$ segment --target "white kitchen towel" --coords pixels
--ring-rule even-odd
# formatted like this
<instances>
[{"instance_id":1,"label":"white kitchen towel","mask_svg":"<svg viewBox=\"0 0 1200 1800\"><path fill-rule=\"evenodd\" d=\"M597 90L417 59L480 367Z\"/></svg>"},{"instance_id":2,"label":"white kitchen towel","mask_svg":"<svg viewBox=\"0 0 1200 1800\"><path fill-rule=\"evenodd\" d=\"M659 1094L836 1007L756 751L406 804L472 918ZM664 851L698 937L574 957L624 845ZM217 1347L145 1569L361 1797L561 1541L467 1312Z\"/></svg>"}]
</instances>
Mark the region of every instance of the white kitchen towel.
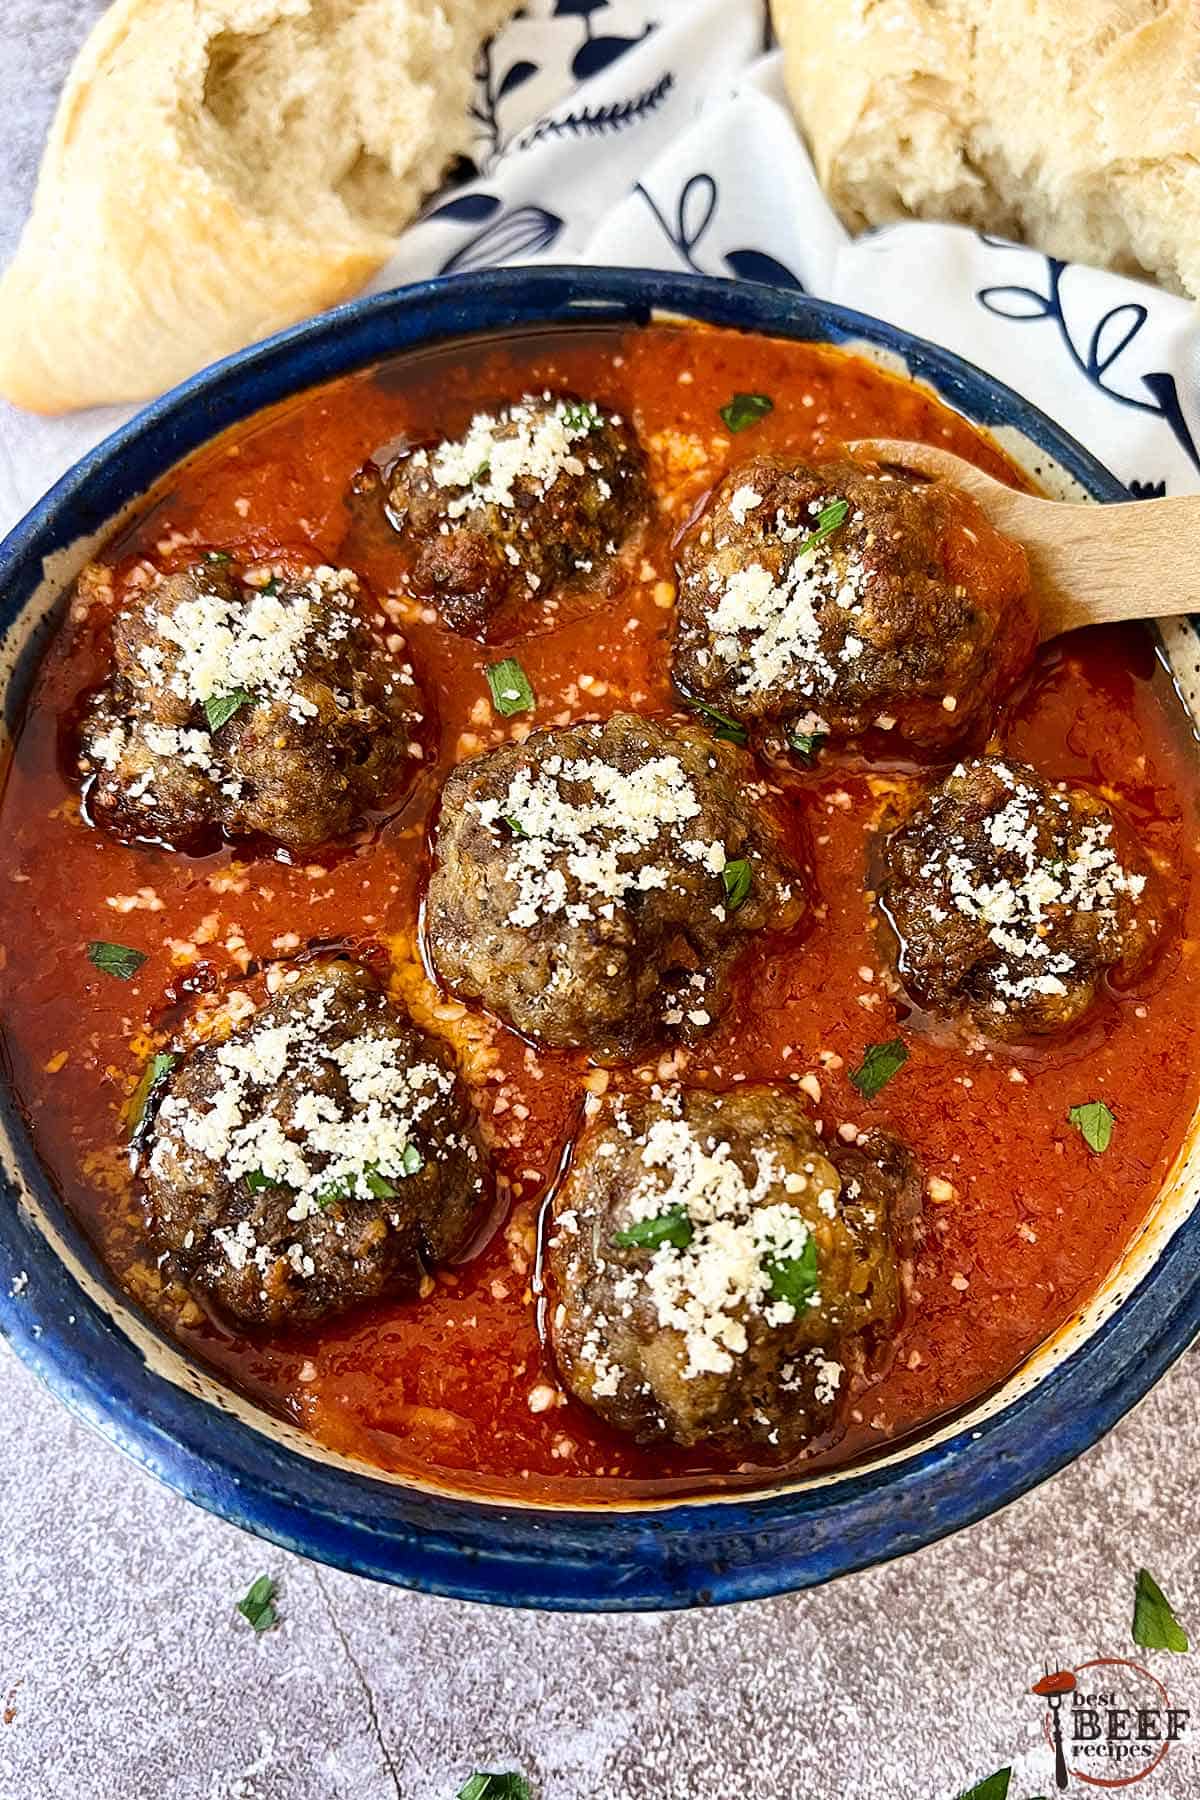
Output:
<instances>
[{"instance_id":1,"label":"white kitchen towel","mask_svg":"<svg viewBox=\"0 0 1200 1800\"><path fill-rule=\"evenodd\" d=\"M1191 304L1149 286L952 227L905 222L852 241L826 204L787 104L762 0L529 0L522 13L481 55L476 84L474 161L405 234L374 288L503 263L549 261L669 268L790 285L894 322L961 353L1029 397L1094 451L1138 495L1200 489L1200 330ZM50 422L0 410L0 525L8 527L61 471L131 410L111 408Z\"/></svg>"}]
</instances>

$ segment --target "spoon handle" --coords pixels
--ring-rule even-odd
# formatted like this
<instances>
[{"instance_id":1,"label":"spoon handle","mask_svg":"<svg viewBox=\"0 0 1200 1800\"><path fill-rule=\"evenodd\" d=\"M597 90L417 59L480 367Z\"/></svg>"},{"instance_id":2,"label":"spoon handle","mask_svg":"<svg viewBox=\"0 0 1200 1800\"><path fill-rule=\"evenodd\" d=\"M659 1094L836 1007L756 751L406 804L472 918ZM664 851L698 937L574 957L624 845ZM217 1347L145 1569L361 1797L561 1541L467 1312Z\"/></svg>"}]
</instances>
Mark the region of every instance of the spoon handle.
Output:
<instances>
[{"instance_id":1,"label":"spoon handle","mask_svg":"<svg viewBox=\"0 0 1200 1800\"><path fill-rule=\"evenodd\" d=\"M850 448L880 462L945 479L974 497L997 527L1019 540L1027 550L1040 612L1042 641L1081 626L1132 619L1164 618L1200 611L1200 494L1097 505L1049 500L1013 489L950 453L933 446L884 439L861 441Z\"/></svg>"},{"instance_id":2,"label":"spoon handle","mask_svg":"<svg viewBox=\"0 0 1200 1800\"><path fill-rule=\"evenodd\" d=\"M1164 618L1200 611L1200 494L1095 506L1050 502L1022 497L1026 504L1015 510L1011 530L1026 545L1040 610L1040 635L1043 640L1081 626L1134 619Z\"/></svg>"}]
</instances>

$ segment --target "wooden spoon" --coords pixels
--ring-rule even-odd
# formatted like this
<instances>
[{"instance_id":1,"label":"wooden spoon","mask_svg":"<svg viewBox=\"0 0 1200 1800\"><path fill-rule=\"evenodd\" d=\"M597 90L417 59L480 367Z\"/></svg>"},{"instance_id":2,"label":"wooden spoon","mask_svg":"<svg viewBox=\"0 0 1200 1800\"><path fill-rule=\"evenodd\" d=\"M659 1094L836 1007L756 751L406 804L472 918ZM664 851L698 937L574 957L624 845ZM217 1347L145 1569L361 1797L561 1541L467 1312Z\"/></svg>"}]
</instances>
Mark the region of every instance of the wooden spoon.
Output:
<instances>
[{"instance_id":1,"label":"wooden spoon","mask_svg":"<svg viewBox=\"0 0 1200 1800\"><path fill-rule=\"evenodd\" d=\"M1041 641L1078 627L1130 619L1164 618L1200 611L1200 494L1099 505L1053 501L1015 490L945 450L906 440L866 439L849 445L853 452L883 465L943 479L974 497L995 526L1021 542L1027 552L1040 613Z\"/></svg>"}]
</instances>

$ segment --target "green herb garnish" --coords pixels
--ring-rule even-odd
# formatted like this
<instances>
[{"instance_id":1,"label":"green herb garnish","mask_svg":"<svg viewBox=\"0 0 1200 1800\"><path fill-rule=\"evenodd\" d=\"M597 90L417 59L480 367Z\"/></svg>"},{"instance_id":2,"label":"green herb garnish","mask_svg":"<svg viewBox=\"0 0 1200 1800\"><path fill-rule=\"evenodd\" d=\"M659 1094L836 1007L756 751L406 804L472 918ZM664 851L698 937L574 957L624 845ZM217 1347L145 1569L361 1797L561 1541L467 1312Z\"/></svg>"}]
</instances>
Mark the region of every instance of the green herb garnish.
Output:
<instances>
[{"instance_id":1,"label":"green herb garnish","mask_svg":"<svg viewBox=\"0 0 1200 1800\"><path fill-rule=\"evenodd\" d=\"M205 553L205 561L211 564L227 564L233 559L228 551L219 550L210 550Z\"/></svg>"},{"instance_id":2,"label":"green herb garnish","mask_svg":"<svg viewBox=\"0 0 1200 1800\"><path fill-rule=\"evenodd\" d=\"M320 1211L329 1211L337 1202L349 1200L353 1191L353 1183L350 1177L339 1177L316 1192L315 1201Z\"/></svg>"},{"instance_id":3,"label":"green herb garnish","mask_svg":"<svg viewBox=\"0 0 1200 1800\"><path fill-rule=\"evenodd\" d=\"M270 597L276 596L280 589L280 582L279 578L273 576L264 584L255 590L258 594Z\"/></svg>"},{"instance_id":4,"label":"green herb garnish","mask_svg":"<svg viewBox=\"0 0 1200 1800\"><path fill-rule=\"evenodd\" d=\"M535 706L535 695L524 671L517 659L509 658L487 667L486 674L493 706L498 713L506 717L531 709Z\"/></svg>"},{"instance_id":5,"label":"green herb garnish","mask_svg":"<svg viewBox=\"0 0 1200 1800\"><path fill-rule=\"evenodd\" d=\"M796 554L796 561L805 556L822 543L835 531L843 526L849 513L849 502L844 499L837 499L825 505L818 514L816 527L801 544Z\"/></svg>"},{"instance_id":6,"label":"green herb garnish","mask_svg":"<svg viewBox=\"0 0 1200 1800\"><path fill-rule=\"evenodd\" d=\"M241 709L252 702L253 695L240 687L225 694L207 696L203 703L203 708L210 731L215 733Z\"/></svg>"},{"instance_id":7,"label":"green herb garnish","mask_svg":"<svg viewBox=\"0 0 1200 1800\"><path fill-rule=\"evenodd\" d=\"M281 1185L276 1179L269 1177L260 1169L245 1171L242 1178L247 1191L253 1194Z\"/></svg>"},{"instance_id":8,"label":"green herb garnish","mask_svg":"<svg viewBox=\"0 0 1200 1800\"><path fill-rule=\"evenodd\" d=\"M531 1800L530 1788L524 1778L516 1772L474 1772L458 1792L457 1800Z\"/></svg>"},{"instance_id":9,"label":"green herb garnish","mask_svg":"<svg viewBox=\"0 0 1200 1800\"><path fill-rule=\"evenodd\" d=\"M102 940L94 940L87 943L86 952L88 959L97 970L121 980L129 980L140 968L147 959L146 953L126 946Z\"/></svg>"},{"instance_id":10,"label":"green herb garnish","mask_svg":"<svg viewBox=\"0 0 1200 1800\"><path fill-rule=\"evenodd\" d=\"M685 704L692 710L700 715L711 727L714 735L718 740L728 741L743 747L748 741L748 732L744 726L706 703L689 697Z\"/></svg>"},{"instance_id":11,"label":"green herb garnish","mask_svg":"<svg viewBox=\"0 0 1200 1800\"><path fill-rule=\"evenodd\" d=\"M720 416L731 433L737 434L756 423L774 410L774 401L765 394L737 392L728 403L719 409Z\"/></svg>"},{"instance_id":12,"label":"green herb garnish","mask_svg":"<svg viewBox=\"0 0 1200 1800\"><path fill-rule=\"evenodd\" d=\"M1147 1570L1139 1568L1136 1579L1134 1615L1132 1625L1132 1637L1135 1644L1143 1648L1166 1650L1175 1653L1186 1653L1190 1647L1189 1639L1161 1589Z\"/></svg>"},{"instance_id":13,"label":"green herb garnish","mask_svg":"<svg viewBox=\"0 0 1200 1800\"><path fill-rule=\"evenodd\" d=\"M638 1221L626 1229L613 1234L612 1243L621 1248L630 1247L656 1249L666 1243L680 1249L686 1248L692 1240L693 1226L686 1207L676 1204L655 1217Z\"/></svg>"},{"instance_id":14,"label":"green herb garnish","mask_svg":"<svg viewBox=\"0 0 1200 1800\"><path fill-rule=\"evenodd\" d=\"M127 1103L124 1114L124 1121L131 1139L136 1140L145 1121L153 1098L163 1085L167 1076L174 1067L178 1059L173 1053L155 1053L147 1063L140 1078Z\"/></svg>"},{"instance_id":15,"label":"green herb garnish","mask_svg":"<svg viewBox=\"0 0 1200 1800\"><path fill-rule=\"evenodd\" d=\"M594 403L571 401L563 404L561 416L564 424L571 430L593 432L600 428L602 421L599 409Z\"/></svg>"},{"instance_id":16,"label":"green herb garnish","mask_svg":"<svg viewBox=\"0 0 1200 1800\"><path fill-rule=\"evenodd\" d=\"M530 834L516 817L502 814L502 821L516 837L528 839Z\"/></svg>"},{"instance_id":17,"label":"green herb garnish","mask_svg":"<svg viewBox=\"0 0 1200 1800\"><path fill-rule=\"evenodd\" d=\"M725 894L725 904L728 911L732 912L737 910L743 905L749 894L752 882L752 870L750 862L745 859L736 859L727 861L722 871L722 878Z\"/></svg>"},{"instance_id":18,"label":"green herb garnish","mask_svg":"<svg viewBox=\"0 0 1200 1800\"><path fill-rule=\"evenodd\" d=\"M1116 1121L1114 1115L1104 1101L1090 1101L1071 1107L1068 1112L1068 1122L1079 1131L1092 1154L1103 1154L1110 1145Z\"/></svg>"},{"instance_id":19,"label":"green herb garnish","mask_svg":"<svg viewBox=\"0 0 1200 1800\"><path fill-rule=\"evenodd\" d=\"M883 1043L873 1043L866 1048L860 1067L851 1073L850 1080L864 1098L873 1099L908 1060L909 1051L902 1039L897 1038Z\"/></svg>"},{"instance_id":20,"label":"green herb garnish","mask_svg":"<svg viewBox=\"0 0 1200 1800\"><path fill-rule=\"evenodd\" d=\"M1009 1767L997 1771L961 1795L958 1800L1007 1800L1013 1770Z\"/></svg>"},{"instance_id":21,"label":"green herb garnish","mask_svg":"<svg viewBox=\"0 0 1200 1800\"><path fill-rule=\"evenodd\" d=\"M356 1175L348 1174L336 1178L318 1191L315 1197L318 1208L324 1212L337 1202L353 1199L358 1179ZM380 1171L377 1163L370 1163L362 1170L362 1177L370 1194L377 1199L389 1199L398 1197L398 1191L389 1178ZM400 1158L402 1177L411 1177L421 1172L425 1165L424 1159L415 1144L406 1144Z\"/></svg>"},{"instance_id":22,"label":"green herb garnish","mask_svg":"<svg viewBox=\"0 0 1200 1800\"><path fill-rule=\"evenodd\" d=\"M810 1234L799 1257L789 1258L767 1257L762 1264L768 1275L770 1294L773 1299L790 1303L798 1312L818 1289L819 1276L815 1238Z\"/></svg>"},{"instance_id":23,"label":"green herb garnish","mask_svg":"<svg viewBox=\"0 0 1200 1800\"><path fill-rule=\"evenodd\" d=\"M805 733L795 729L787 729L786 740L789 748L807 760L812 760L820 747L826 740L826 733Z\"/></svg>"},{"instance_id":24,"label":"green herb garnish","mask_svg":"<svg viewBox=\"0 0 1200 1800\"><path fill-rule=\"evenodd\" d=\"M242 1600L237 1602L237 1611L247 1619L257 1634L272 1628L278 1621L278 1616L274 1603L276 1592L276 1583L270 1576L264 1575L256 1579Z\"/></svg>"}]
</instances>

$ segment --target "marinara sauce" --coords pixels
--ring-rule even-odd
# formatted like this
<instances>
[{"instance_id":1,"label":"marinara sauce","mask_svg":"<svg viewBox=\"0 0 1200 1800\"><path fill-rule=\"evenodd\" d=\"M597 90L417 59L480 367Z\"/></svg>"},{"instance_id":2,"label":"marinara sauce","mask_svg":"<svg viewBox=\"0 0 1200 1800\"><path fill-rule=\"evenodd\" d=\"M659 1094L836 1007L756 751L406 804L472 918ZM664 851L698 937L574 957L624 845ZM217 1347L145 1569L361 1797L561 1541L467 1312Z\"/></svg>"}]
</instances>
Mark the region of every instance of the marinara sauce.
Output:
<instances>
[{"instance_id":1,"label":"marinara sauce","mask_svg":"<svg viewBox=\"0 0 1200 1800\"><path fill-rule=\"evenodd\" d=\"M421 958L418 923L430 821L444 775L455 762L538 727L629 710L662 716L680 709L667 676L674 597L674 539L725 469L749 454L828 455L860 435L939 443L1004 479L1020 479L996 445L917 386L830 348L668 325L524 335L412 356L310 392L221 439L168 478L102 560L113 568L113 603L141 560L169 569L214 546L249 560L283 552L356 568L402 632L434 718L421 775L396 813L306 863L242 844L205 857L114 841L85 822L73 776L73 729L81 698L107 674L109 606L74 604L41 666L0 802L6 895L0 946L0 1017L15 1083L48 1171L134 1299L239 1387L349 1456L465 1489L567 1501L686 1491L776 1477L708 1453L638 1449L559 1392L538 1331L538 1220L587 1101L609 1081L796 1085L828 1136L843 1126L887 1126L917 1151L927 1192L911 1253L911 1297L887 1372L849 1405L834 1461L868 1453L991 1389L1088 1299L1147 1213L1184 1139L1200 1086L1200 894L1195 743L1151 634L1135 626L1081 632L1045 647L996 724L999 745L1050 777L1090 784L1124 810L1165 879L1174 925L1156 965L1136 990L1106 994L1079 1032L1032 1047L974 1049L910 1011L891 983L869 893L873 834L886 808L936 771L823 753L814 766L764 769L812 866L813 914L795 937L759 937L742 955L727 1011L702 1045L608 1072L571 1053L540 1051L433 987ZM319 942L342 944L389 967L395 996L455 1046L495 1162L495 1206L468 1253L415 1302L378 1304L294 1337L244 1337L168 1280L144 1234L121 1118L148 1056L166 1044L198 995L249 987L265 964ZM355 475L397 444L461 433L473 413L548 387L592 397L634 420L647 451L659 516L609 591L533 600L482 644L454 634L404 596L394 537ZM536 694L536 710L505 720L492 711L485 668L507 654L519 658ZM909 1060L870 1102L849 1081L868 1044L904 1036ZM1118 1121L1109 1150L1095 1156L1066 1117L1072 1105L1103 1098ZM84 946L97 938L129 945L147 958L127 982L91 967ZM774 409L734 436L720 411L737 391L768 396Z\"/></svg>"}]
</instances>

